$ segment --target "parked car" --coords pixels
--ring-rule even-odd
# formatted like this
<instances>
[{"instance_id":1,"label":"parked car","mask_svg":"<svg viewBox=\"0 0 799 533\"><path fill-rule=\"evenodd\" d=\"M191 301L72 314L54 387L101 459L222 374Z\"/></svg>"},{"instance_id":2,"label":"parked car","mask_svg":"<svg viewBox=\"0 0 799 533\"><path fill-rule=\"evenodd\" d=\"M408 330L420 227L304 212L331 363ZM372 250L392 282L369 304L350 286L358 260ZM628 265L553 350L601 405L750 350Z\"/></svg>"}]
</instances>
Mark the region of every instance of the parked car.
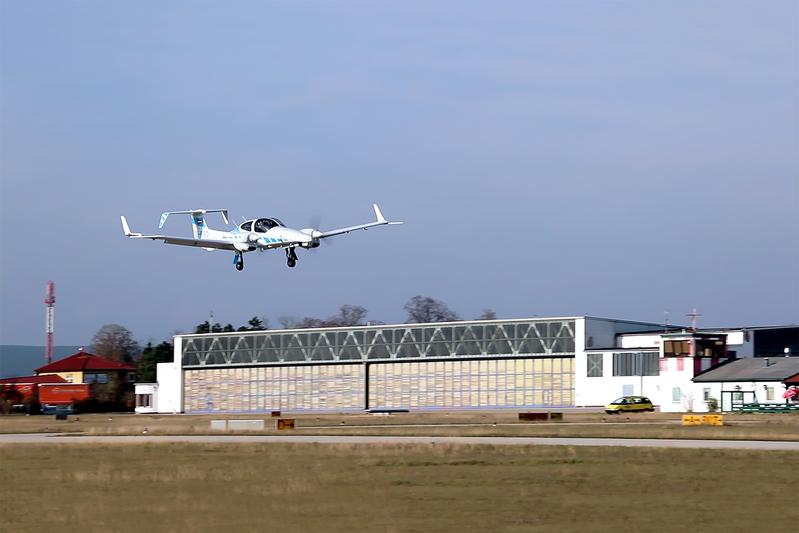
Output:
<instances>
[{"instance_id":1,"label":"parked car","mask_svg":"<svg viewBox=\"0 0 799 533\"><path fill-rule=\"evenodd\" d=\"M652 411L655 410L651 400L646 397L640 396L624 396L615 400L606 406L605 411L609 414L617 414L623 412Z\"/></svg>"}]
</instances>

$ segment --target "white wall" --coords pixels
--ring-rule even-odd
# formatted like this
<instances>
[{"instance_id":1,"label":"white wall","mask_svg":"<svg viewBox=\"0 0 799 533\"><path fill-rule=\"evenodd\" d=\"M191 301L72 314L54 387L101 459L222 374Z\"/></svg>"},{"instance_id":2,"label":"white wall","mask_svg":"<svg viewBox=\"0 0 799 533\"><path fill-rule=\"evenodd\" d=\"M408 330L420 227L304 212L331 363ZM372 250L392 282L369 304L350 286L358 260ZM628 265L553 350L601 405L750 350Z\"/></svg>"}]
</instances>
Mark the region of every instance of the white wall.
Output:
<instances>
[{"instance_id":1,"label":"white wall","mask_svg":"<svg viewBox=\"0 0 799 533\"><path fill-rule=\"evenodd\" d=\"M656 406L660 406L661 388L661 376L613 376L613 351L591 353L602 353L603 363L603 377L587 377L587 357L583 358L585 362L582 372L575 376L576 388L576 395L575 402L577 406L605 406L615 399L625 395L637 395L649 397Z\"/></svg>"},{"instance_id":2,"label":"white wall","mask_svg":"<svg viewBox=\"0 0 799 533\"><path fill-rule=\"evenodd\" d=\"M613 376L613 351L593 352L603 354L603 377L587 377L587 356L581 373L575 376L576 388L576 406L603 406L622 395L639 395L648 397L661 412L707 412L707 405L703 398L704 389L708 384L693 383L694 371L694 358L682 358L682 369L680 369L680 358L661 358L659 362L660 366L660 376ZM710 394L720 401L720 394L715 390Z\"/></svg>"},{"instance_id":3,"label":"white wall","mask_svg":"<svg viewBox=\"0 0 799 533\"><path fill-rule=\"evenodd\" d=\"M655 334L632 334L624 335L619 338L619 343L621 348L659 348L661 344L661 337L659 332Z\"/></svg>"},{"instance_id":4,"label":"white wall","mask_svg":"<svg viewBox=\"0 0 799 533\"><path fill-rule=\"evenodd\" d=\"M624 385L631 385L634 395L647 395L656 388L657 376L646 376L616 377L612 376L613 363L612 348L616 346L617 335L658 327L653 324L643 324L588 317L576 320L575 335L575 406L593 406L604 405L623 395ZM587 358L586 349L609 348L603 355L603 378L587 378ZM637 339L645 338L650 343L654 337L659 338L659 334L649 335L633 336ZM632 346L639 347L643 341L635 340ZM587 344L590 337L591 347Z\"/></svg>"},{"instance_id":5,"label":"white wall","mask_svg":"<svg viewBox=\"0 0 799 533\"><path fill-rule=\"evenodd\" d=\"M157 412L162 413L177 413L182 412L182 372L180 366L173 363L159 363L157 366L157 374L159 394L158 395Z\"/></svg>"},{"instance_id":6,"label":"white wall","mask_svg":"<svg viewBox=\"0 0 799 533\"><path fill-rule=\"evenodd\" d=\"M156 413L158 404L158 385L150 383L137 383L135 386L135 394L137 397L141 395L151 395L152 401L150 407L135 406L135 413Z\"/></svg>"}]
</instances>

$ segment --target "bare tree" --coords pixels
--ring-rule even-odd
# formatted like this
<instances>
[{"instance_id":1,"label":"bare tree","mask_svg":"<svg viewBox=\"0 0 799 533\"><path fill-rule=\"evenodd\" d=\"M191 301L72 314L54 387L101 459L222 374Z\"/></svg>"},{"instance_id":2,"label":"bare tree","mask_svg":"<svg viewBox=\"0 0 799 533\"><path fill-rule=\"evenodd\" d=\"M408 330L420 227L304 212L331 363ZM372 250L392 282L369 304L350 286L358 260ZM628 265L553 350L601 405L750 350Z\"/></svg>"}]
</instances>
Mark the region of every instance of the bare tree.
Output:
<instances>
[{"instance_id":1,"label":"bare tree","mask_svg":"<svg viewBox=\"0 0 799 533\"><path fill-rule=\"evenodd\" d=\"M493 320L497 319L497 317L496 312L489 308L487 308L482 311L481 315L476 319L481 320Z\"/></svg>"},{"instance_id":2,"label":"bare tree","mask_svg":"<svg viewBox=\"0 0 799 533\"><path fill-rule=\"evenodd\" d=\"M325 322L321 319L310 317L305 317L294 324L293 328L300 329L314 328L325 327Z\"/></svg>"},{"instance_id":3,"label":"bare tree","mask_svg":"<svg viewBox=\"0 0 799 533\"><path fill-rule=\"evenodd\" d=\"M92 353L120 362L131 362L140 352L139 344L133 339L132 334L129 330L122 326L117 324L108 324L101 327L95 335L92 341L91 349Z\"/></svg>"},{"instance_id":4,"label":"bare tree","mask_svg":"<svg viewBox=\"0 0 799 533\"><path fill-rule=\"evenodd\" d=\"M429 297L418 295L412 298L405 304L404 308L408 315L407 323L420 323L441 322L454 321L459 320L459 316L444 303Z\"/></svg>"},{"instance_id":5,"label":"bare tree","mask_svg":"<svg viewBox=\"0 0 799 533\"><path fill-rule=\"evenodd\" d=\"M291 329L295 328L298 322L297 318L292 316L286 315L282 315L277 319L283 329Z\"/></svg>"},{"instance_id":6,"label":"bare tree","mask_svg":"<svg viewBox=\"0 0 799 533\"><path fill-rule=\"evenodd\" d=\"M299 320L291 318L289 323L289 317L280 317L281 323L290 324L290 327L301 329L308 328L331 327L340 327L364 325L364 319L368 312L365 308L361 306L345 304L341 306L338 313L325 319L321 319L312 317L305 317Z\"/></svg>"},{"instance_id":7,"label":"bare tree","mask_svg":"<svg viewBox=\"0 0 799 533\"><path fill-rule=\"evenodd\" d=\"M361 306L345 304L341 306L338 314L328 318L325 322L328 327L355 326L363 325L364 319L368 312L365 308Z\"/></svg>"}]
</instances>

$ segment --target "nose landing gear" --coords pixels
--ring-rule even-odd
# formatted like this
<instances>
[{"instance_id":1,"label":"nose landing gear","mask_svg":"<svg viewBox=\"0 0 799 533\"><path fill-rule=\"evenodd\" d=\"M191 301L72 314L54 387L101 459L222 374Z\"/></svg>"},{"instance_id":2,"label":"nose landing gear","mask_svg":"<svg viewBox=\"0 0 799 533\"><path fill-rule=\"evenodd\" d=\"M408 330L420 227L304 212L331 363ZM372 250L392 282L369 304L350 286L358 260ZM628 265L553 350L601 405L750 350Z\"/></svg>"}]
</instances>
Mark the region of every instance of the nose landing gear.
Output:
<instances>
[{"instance_id":1,"label":"nose landing gear","mask_svg":"<svg viewBox=\"0 0 799 533\"><path fill-rule=\"evenodd\" d=\"M295 267L296 263L298 259L296 255L295 249L292 247L286 249L287 263L288 267L292 268Z\"/></svg>"}]
</instances>

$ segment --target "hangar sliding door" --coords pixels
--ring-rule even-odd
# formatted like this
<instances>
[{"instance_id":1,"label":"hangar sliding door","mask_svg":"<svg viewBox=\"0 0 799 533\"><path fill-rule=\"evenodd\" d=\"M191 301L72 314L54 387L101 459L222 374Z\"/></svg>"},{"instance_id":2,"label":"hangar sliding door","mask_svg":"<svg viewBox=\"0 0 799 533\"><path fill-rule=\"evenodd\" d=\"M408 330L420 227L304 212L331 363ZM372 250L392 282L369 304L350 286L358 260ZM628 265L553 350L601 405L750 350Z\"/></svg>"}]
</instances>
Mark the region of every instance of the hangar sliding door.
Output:
<instances>
[{"instance_id":1,"label":"hangar sliding door","mask_svg":"<svg viewBox=\"0 0 799 533\"><path fill-rule=\"evenodd\" d=\"M387 363L369 364L369 409L448 409L574 406L574 358L527 358L523 359L496 359Z\"/></svg>"},{"instance_id":2,"label":"hangar sliding door","mask_svg":"<svg viewBox=\"0 0 799 533\"><path fill-rule=\"evenodd\" d=\"M274 410L296 411L309 410L321 411L330 410L342 411L363 409L364 392L363 365L359 364L264 366L259 367L190 369L184 371L184 413L216 412L266 412Z\"/></svg>"}]
</instances>

